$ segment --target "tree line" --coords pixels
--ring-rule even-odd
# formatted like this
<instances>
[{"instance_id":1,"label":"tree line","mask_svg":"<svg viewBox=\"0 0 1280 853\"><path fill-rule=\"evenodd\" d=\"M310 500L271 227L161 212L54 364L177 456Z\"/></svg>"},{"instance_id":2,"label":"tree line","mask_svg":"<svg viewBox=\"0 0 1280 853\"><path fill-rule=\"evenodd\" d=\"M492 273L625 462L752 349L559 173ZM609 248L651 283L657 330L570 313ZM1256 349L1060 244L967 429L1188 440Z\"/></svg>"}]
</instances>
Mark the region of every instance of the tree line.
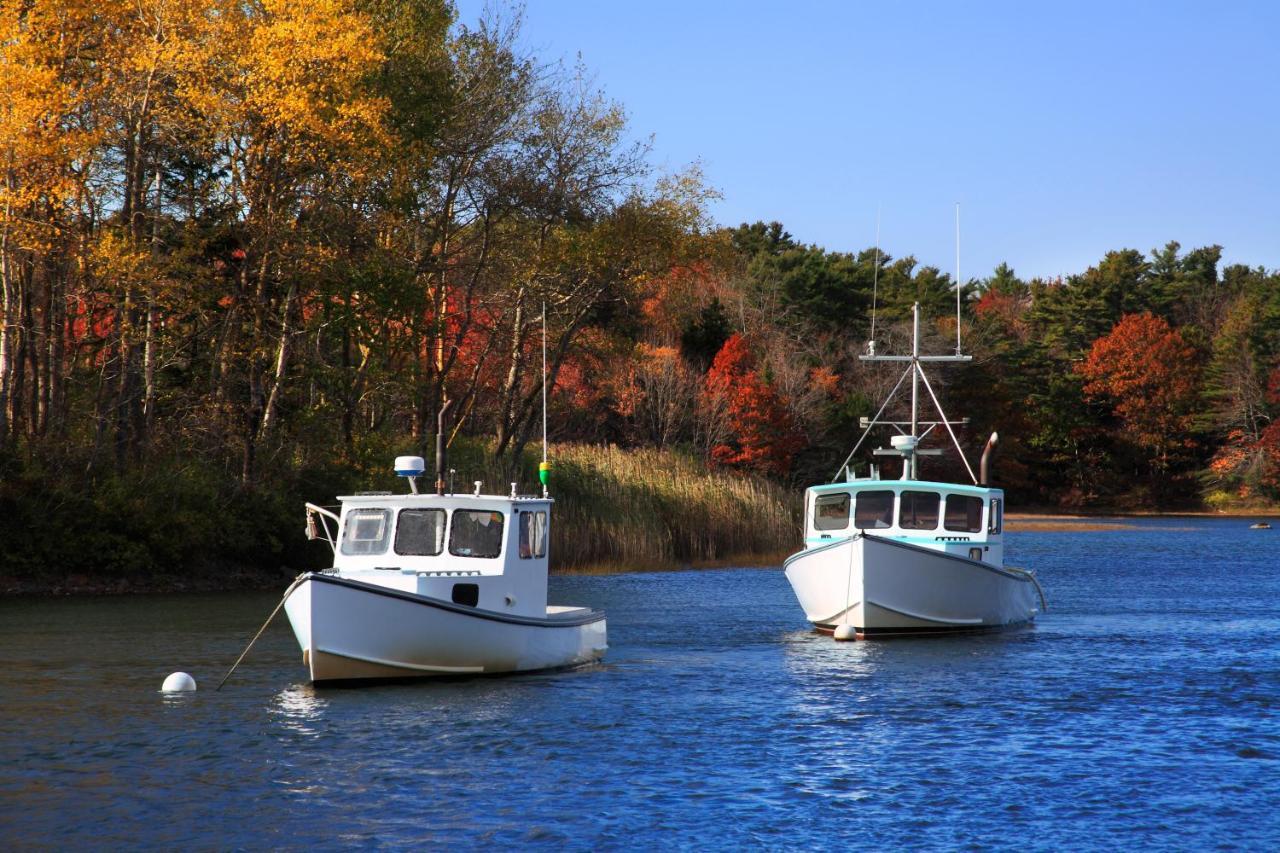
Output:
<instances>
[{"instance_id":1,"label":"tree line","mask_svg":"<svg viewBox=\"0 0 1280 853\"><path fill-rule=\"evenodd\" d=\"M954 336L956 282L940 269L871 249L847 254L797 242L778 222L716 228L706 215L713 192L696 167L659 176L619 105L580 67L547 62L521 47L519 14L501 13L464 27L446 0L24 0L0 8L0 466L0 498L25 530L70 506L117 521L140 508L220 506L256 507L249 516L274 517L262 502L301 490L308 471L367 472L395 452L427 449L441 421L451 442L476 441L516 479L530 479L523 453L541 426L543 329L554 440L678 449L716 466L753 472L796 485L830 475L895 377L856 359L873 337L882 351L903 346L911 304L921 302L939 347ZM961 438L972 448L994 427L1004 436L999 474L1012 496L1043 505L1181 506L1275 497L1278 484L1274 419L1280 400L1277 274L1221 263L1217 245L1184 252L1175 242L1155 251L1111 251L1094 267L1065 279L1024 281L1005 265L988 277L960 283L963 331L977 361L942 374L943 398L972 419Z\"/></svg>"}]
</instances>

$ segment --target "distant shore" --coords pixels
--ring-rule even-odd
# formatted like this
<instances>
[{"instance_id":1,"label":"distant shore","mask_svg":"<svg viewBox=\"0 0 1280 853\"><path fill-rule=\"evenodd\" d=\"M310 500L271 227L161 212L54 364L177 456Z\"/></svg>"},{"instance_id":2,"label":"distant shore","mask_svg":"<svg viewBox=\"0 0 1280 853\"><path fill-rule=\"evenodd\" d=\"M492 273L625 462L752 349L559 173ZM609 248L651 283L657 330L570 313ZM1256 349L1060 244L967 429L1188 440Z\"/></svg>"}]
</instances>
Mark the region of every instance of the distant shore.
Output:
<instances>
[{"instance_id":1,"label":"distant shore","mask_svg":"<svg viewBox=\"0 0 1280 853\"><path fill-rule=\"evenodd\" d=\"M1005 529L1010 532L1099 532L1132 529L1138 526L1128 520L1148 518L1233 518L1242 520L1280 518L1280 509L1254 509L1250 510L1143 512L1115 513L1104 512L1090 513L1066 513L1050 511L1038 512L1034 511L1005 513Z\"/></svg>"},{"instance_id":2,"label":"distant shore","mask_svg":"<svg viewBox=\"0 0 1280 853\"><path fill-rule=\"evenodd\" d=\"M169 594L282 590L298 572L285 566L271 569L239 566L213 572L128 579L103 579L84 574L71 574L55 580L32 580L0 575L0 597L42 596L63 597L104 595ZM1005 529L1009 532L1104 532L1130 530L1138 527L1131 521L1146 518L1226 518L1246 520L1280 519L1280 508L1246 510L1113 513L1100 511L1068 513L1054 510L1009 512L1005 516ZM791 552L786 549L763 553L747 552L709 559L693 560L670 560L642 564L629 561L605 562L589 565L571 565L554 569L553 575L602 575L726 568L771 568L779 566Z\"/></svg>"}]
</instances>

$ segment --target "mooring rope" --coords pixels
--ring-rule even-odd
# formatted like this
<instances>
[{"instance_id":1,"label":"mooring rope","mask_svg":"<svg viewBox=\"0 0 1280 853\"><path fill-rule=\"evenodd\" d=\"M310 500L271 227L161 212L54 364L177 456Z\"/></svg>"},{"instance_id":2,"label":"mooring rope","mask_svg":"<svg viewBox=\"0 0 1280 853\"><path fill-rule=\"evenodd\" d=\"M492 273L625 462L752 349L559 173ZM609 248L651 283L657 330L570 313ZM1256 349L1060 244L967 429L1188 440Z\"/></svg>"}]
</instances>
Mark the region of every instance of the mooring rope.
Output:
<instances>
[{"instance_id":1,"label":"mooring rope","mask_svg":"<svg viewBox=\"0 0 1280 853\"><path fill-rule=\"evenodd\" d=\"M227 673L218 684L214 691L219 691L235 670L245 658L252 647L281 609L289 596L300 583L307 577L307 572L299 575L287 589L278 604L235 662Z\"/></svg>"}]
</instances>

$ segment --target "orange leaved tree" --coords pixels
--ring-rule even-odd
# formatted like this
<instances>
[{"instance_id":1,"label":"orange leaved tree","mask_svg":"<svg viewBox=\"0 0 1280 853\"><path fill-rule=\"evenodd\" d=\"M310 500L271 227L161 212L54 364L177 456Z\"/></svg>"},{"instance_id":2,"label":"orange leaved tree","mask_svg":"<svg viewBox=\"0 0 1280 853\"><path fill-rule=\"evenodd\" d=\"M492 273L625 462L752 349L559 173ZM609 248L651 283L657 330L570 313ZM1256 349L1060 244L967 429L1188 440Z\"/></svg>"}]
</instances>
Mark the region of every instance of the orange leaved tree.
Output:
<instances>
[{"instance_id":1,"label":"orange leaved tree","mask_svg":"<svg viewBox=\"0 0 1280 853\"><path fill-rule=\"evenodd\" d=\"M747 342L739 333L727 340L715 358L704 382L703 407L719 421L718 435L710 449L712 459L720 464L779 474L786 473L803 442L783 401L755 369L755 361Z\"/></svg>"},{"instance_id":2,"label":"orange leaved tree","mask_svg":"<svg viewBox=\"0 0 1280 853\"><path fill-rule=\"evenodd\" d=\"M1083 391L1088 399L1109 402L1120 423L1123 436L1149 455L1157 485L1161 484L1177 452L1195 446L1192 435L1199 369L1197 352L1162 318L1145 313L1124 315L1108 334L1094 341L1087 359L1076 368L1085 381Z\"/></svg>"}]
</instances>

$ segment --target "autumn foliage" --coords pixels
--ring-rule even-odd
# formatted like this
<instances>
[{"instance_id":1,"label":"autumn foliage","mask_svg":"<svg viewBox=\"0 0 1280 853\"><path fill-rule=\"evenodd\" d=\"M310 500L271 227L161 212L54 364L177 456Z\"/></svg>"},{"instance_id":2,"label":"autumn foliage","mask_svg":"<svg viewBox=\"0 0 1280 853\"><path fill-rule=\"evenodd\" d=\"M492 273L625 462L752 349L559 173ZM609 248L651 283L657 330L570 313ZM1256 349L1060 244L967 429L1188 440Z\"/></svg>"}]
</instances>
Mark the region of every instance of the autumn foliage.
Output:
<instances>
[{"instance_id":1,"label":"autumn foliage","mask_svg":"<svg viewBox=\"0 0 1280 853\"><path fill-rule=\"evenodd\" d=\"M786 472L803 441L781 399L758 373L747 340L738 333L729 338L716 356L706 377L703 392L705 405L723 412L723 439L711 448L711 457L719 464L781 474Z\"/></svg>"},{"instance_id":2,"label":"autumn foliage","mask_svg":"<svg viewBox=\"0 0 1280 853\"><path fill-rule=\"evenodd\" d=\"M883 354L907 350L913 304L922 306L926 353L951 351L957 290L969 365L938 369L933 387L952 416L973 418L957 438L972 454L995 429L1002 439L996 477L1016 503L1122 503L1140 488L1157 501L1191 506L1203 493L1280 495L1280 272L1220 264L1221 247L1120 250L1078 275L1023 281L1005 264L986 279L961 282L909 254L829 251L793 238L779 222L716 227L707 215L711 191L695 166L675 175L655 175L642 139L583 67L553 69L523 46L518 19L492 9L465 23L449 0L99 0L0 3L0 504L0 539L31 531L34 544L62 539L63 523L21 515L24 508L78 503L35 499L24 475L80 497L85 484L124 483L101 507L74 510L110 531L110 507L126 515L138 494L156 495L157 507L182 502L154 490L156 480L187 488L193 506L231 505L255 523L266 515L243 495L277 493L319 469L368 475L396 453L430 450L443 411L449 439L482 446L505 483L531 474L523 454L541 431L544 398L553 442L671 450L697 463L765 473L795 488L829 476L892 387L897 373L859 359L872 337ZM134 543L118 536L118 545L78 549L128 562ZM273 524L245 540L271 541L282 527ZM851 463L870 464L876 436Z\"/></svg>"},{"instance_id":3,"label":"autumn foliage","mask_svg":"<svg viewBox=\"0 0 1280 853\"><path fill-rule=\"evenodd\" d=\"M1085 380L1084 393L1091 399L1108 401L1121 424L1121 430L1134 444L1149 451L1156 466L1166 468L1173 449L1193 447L1192 433L1199 374L1195 350L1162 318L1146 312L1124 316L1107 335L1095 341L1078 371Z\"/></svg>"}]
</instances>

